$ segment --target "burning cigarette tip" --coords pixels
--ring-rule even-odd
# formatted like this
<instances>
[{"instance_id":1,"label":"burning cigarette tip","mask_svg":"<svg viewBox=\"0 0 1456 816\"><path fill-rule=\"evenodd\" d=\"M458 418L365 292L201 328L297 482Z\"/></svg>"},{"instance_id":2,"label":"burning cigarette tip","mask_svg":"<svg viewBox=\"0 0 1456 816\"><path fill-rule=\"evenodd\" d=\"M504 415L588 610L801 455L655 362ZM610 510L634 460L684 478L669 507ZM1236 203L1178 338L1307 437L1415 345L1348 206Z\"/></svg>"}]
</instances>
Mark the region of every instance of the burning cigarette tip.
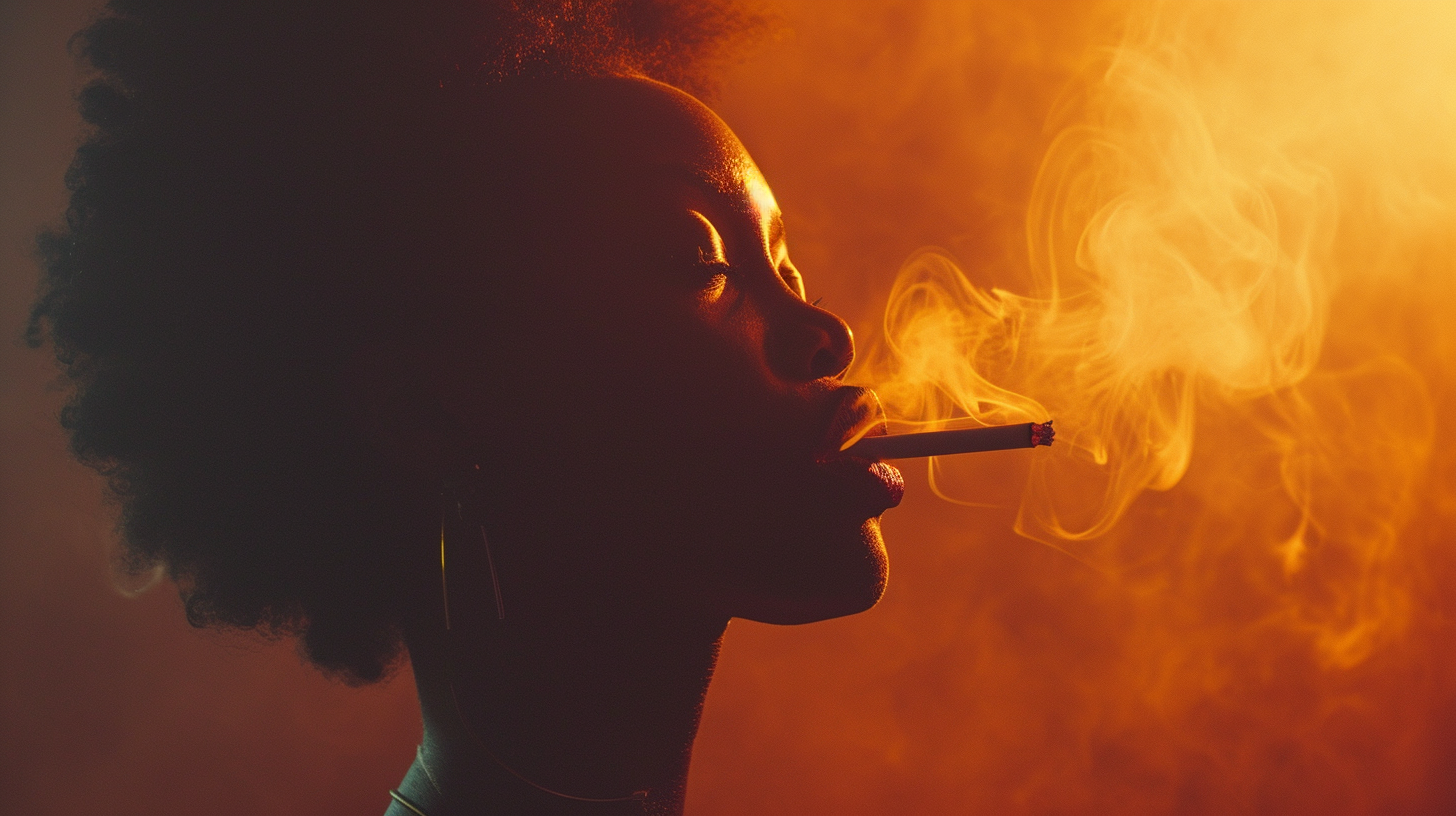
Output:
<instances>
[{"instance_id":1,"label":"burning cigarette tip","mask_svg":"<svg viewBox=\"0 0 1456 816\"><path fill-rule=\"evenodd\" d=\"M1055 436L1055 431L1053 427L1053 420L1049 420L1044 423L1032 423L1030 428L1031 440L1031 447L1042 446L1049 446L1054 442Z\"/></svg>"}]
</instances>

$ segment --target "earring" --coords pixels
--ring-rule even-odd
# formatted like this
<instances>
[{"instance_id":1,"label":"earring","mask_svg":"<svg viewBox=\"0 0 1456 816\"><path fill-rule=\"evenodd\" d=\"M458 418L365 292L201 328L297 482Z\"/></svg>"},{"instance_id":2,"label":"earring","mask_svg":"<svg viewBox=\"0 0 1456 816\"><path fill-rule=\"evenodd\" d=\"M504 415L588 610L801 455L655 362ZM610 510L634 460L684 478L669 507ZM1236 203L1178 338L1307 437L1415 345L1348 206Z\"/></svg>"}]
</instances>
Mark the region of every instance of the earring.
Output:
<instances>
[{"instance_id":1,"label":"earring","mask_svg":"<svg viewBox=\"0 0 1456 816\"><path fill-rule=\"evenodd\" d=\"M439 550L445 625L447 630L452 629L448 582L449 540L449 532L452 528L470 538L478 536L492 584L497 621L505 621L505 609L497 567L479 508L479 465L473 465L461 481L446 480L441 494L441 518Z\"/></svg>"},{"instance_id":2,"label":"earring","mask_svg":"<svg viewBox=\"0 0 1456 816\"><path fill-rule=\"evenodd\" d=\"M503 761L477 731L462 709L455 681L455 662L451 654L456 647L455 640L461 633L453 633L448 581L448 564L453 563L479 566L478 555L463 547L458 548L452 543L478 536L493 589L497 623L505 620L505 610L496 563L485 528L481 509L482 491L479 465L474 465L466 471L464 478L444 481L441 498L440 569L447 636L446 655L446 675L457 717L471 738L497 766L525 784L551 796L567 800L590 803L609 803L647 800L650 790L639 790L625 796L601 798L579 796L555 790L534 781ZM455 620L465 632L470 631L472 623L468 607L463 607Z\"/></svg>"}]
</instances>

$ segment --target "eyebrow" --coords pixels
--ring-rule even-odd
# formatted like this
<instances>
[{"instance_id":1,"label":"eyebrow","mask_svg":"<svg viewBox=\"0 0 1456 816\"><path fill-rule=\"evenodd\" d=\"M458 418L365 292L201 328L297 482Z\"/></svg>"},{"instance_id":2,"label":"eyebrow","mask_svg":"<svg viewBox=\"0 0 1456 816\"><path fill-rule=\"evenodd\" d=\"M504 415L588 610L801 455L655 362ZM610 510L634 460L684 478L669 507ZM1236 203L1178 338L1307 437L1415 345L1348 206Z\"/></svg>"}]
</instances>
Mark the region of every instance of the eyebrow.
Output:
<instances>
[{"instance_id":1,"label":"eyebrow","mask_svg":"<svg viewBox=\"0 0 1456 816\"><path fill-rule=\"evenodd\" d=\"M687 165L673 163L649 165L646 169L669 179L684 183L703 192L725 204L728 211L741 212L730 189L730 182L718 174ZM781 210L776 206L770 214L766 237L770 248L786 241L786 233Z\"/></svg>"},{"instance_id":2,"label":"eyebrow","mask_svg":"<svg viewBox=\"0 0 1456 816\"><path fill-rule=\"evenodd\" d=\"M646 170L698 187L707 189L719 194L727 194L730 180L724 178L724 174L679 162L665 162L647 165Z\"/></svg>"},{"instance_id":3,"label":"eyebrow","mask_svg":"<svg viewBox=\"0 0 1456 816\"><path fill-rule=\"evenodd\" d=\"M736 191L734 180L724 179L721 174L680 164L655 164L644 169L669 179L684 183L706 193L727 203L732 203L733 195ZM778 223L776 230L782 232L781 213L776 207L773 213L773 220Z\"/></svg>"},{"instance_id":4,"label":"eyebrow","mask_svg":"<svg viewBox=\"0 0 1456 816\"><path fill-rule=\"evenodd\" d=\"M785 228L781 212L776 209L772 214L769 223L767 236L770 247L786 242L786 235Z\"/></svg>"}]
</instances>

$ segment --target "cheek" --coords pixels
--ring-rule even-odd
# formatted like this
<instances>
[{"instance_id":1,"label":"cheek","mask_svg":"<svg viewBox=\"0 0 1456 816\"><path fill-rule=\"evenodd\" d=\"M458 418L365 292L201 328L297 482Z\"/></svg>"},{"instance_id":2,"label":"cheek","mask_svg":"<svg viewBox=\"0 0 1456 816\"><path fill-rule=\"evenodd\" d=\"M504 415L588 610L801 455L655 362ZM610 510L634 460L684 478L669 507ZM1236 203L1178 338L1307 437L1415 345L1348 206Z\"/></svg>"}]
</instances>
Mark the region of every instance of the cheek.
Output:
<instances>
[{"instance_id":1,"label":"cheek","mask_svg":"<svg viewBox=\"0 0 1456 816\"><path fill-rule=\"evenodd\" d=\"M744 445L770 438L787 417L763 361L760 322L752 318L750 308L739 308L724 316L689 300L661 300L622 319L608 337L603 337L595 353L598 369L595 377L602 390L620 403L632 406L633 426L624 432L644 435L687 456L702 457L715 450L744 452Z\"/></svg>"},{"instance_id":2,"label":"cheek","mask_svg":"<svg viewBox=\"0 0 1456 816\"><path fill-rule=\"evenodd\" d=\"M557 492L616 522L683 530L701 523L700 515L751 484L735 474L748 446L761 445L776 413L741 339L704 321L690 306L643 299L632 308L611 300L585 315L559 311L551 320L527 321L507 338L512 374L485 385L478 401L488 406L490 419L477 423L521 479L521 490L540 494L532 501L547 502L546 493Z\"/></svg>"}]
</instances>

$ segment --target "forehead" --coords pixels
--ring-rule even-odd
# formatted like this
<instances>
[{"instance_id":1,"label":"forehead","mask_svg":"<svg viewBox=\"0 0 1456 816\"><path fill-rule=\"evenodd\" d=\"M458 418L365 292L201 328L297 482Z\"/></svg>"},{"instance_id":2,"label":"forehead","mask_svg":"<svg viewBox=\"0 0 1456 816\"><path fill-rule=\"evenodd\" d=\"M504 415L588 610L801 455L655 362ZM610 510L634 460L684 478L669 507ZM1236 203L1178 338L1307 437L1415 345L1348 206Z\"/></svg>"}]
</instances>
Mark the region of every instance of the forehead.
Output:
<instances>
[{"instance_id":1,"label":"forehead","mask_svg":"<svg viewBox=\"0 0 1456 816\"><path fill-rule=\"evenodd\" d=\"M508 103L506 114L520 157L550 179L591 187L602 186L666 192L664 188L695 191L718 199L732 208L777 212L777 207L762 175L728 125L698 100L670 86L642 78L605 77L547 83Z\"/></svg>"},{"instance_id":2,"label":"forehead","mask_svg":"<svg viewBox=\"0 0 1456 816\"><path fill-rule=\"evenodd\" d=\"M646 79L613 77L593 81L591 87L595 91L576 112L585 120L577 132L588 139L587 153L594 153L607 164L617 164L625 169L699 179L725 192L740 187L759 172L737 138L722 120L698 100L675 88Z\"/></svg>"}]
</instances>

